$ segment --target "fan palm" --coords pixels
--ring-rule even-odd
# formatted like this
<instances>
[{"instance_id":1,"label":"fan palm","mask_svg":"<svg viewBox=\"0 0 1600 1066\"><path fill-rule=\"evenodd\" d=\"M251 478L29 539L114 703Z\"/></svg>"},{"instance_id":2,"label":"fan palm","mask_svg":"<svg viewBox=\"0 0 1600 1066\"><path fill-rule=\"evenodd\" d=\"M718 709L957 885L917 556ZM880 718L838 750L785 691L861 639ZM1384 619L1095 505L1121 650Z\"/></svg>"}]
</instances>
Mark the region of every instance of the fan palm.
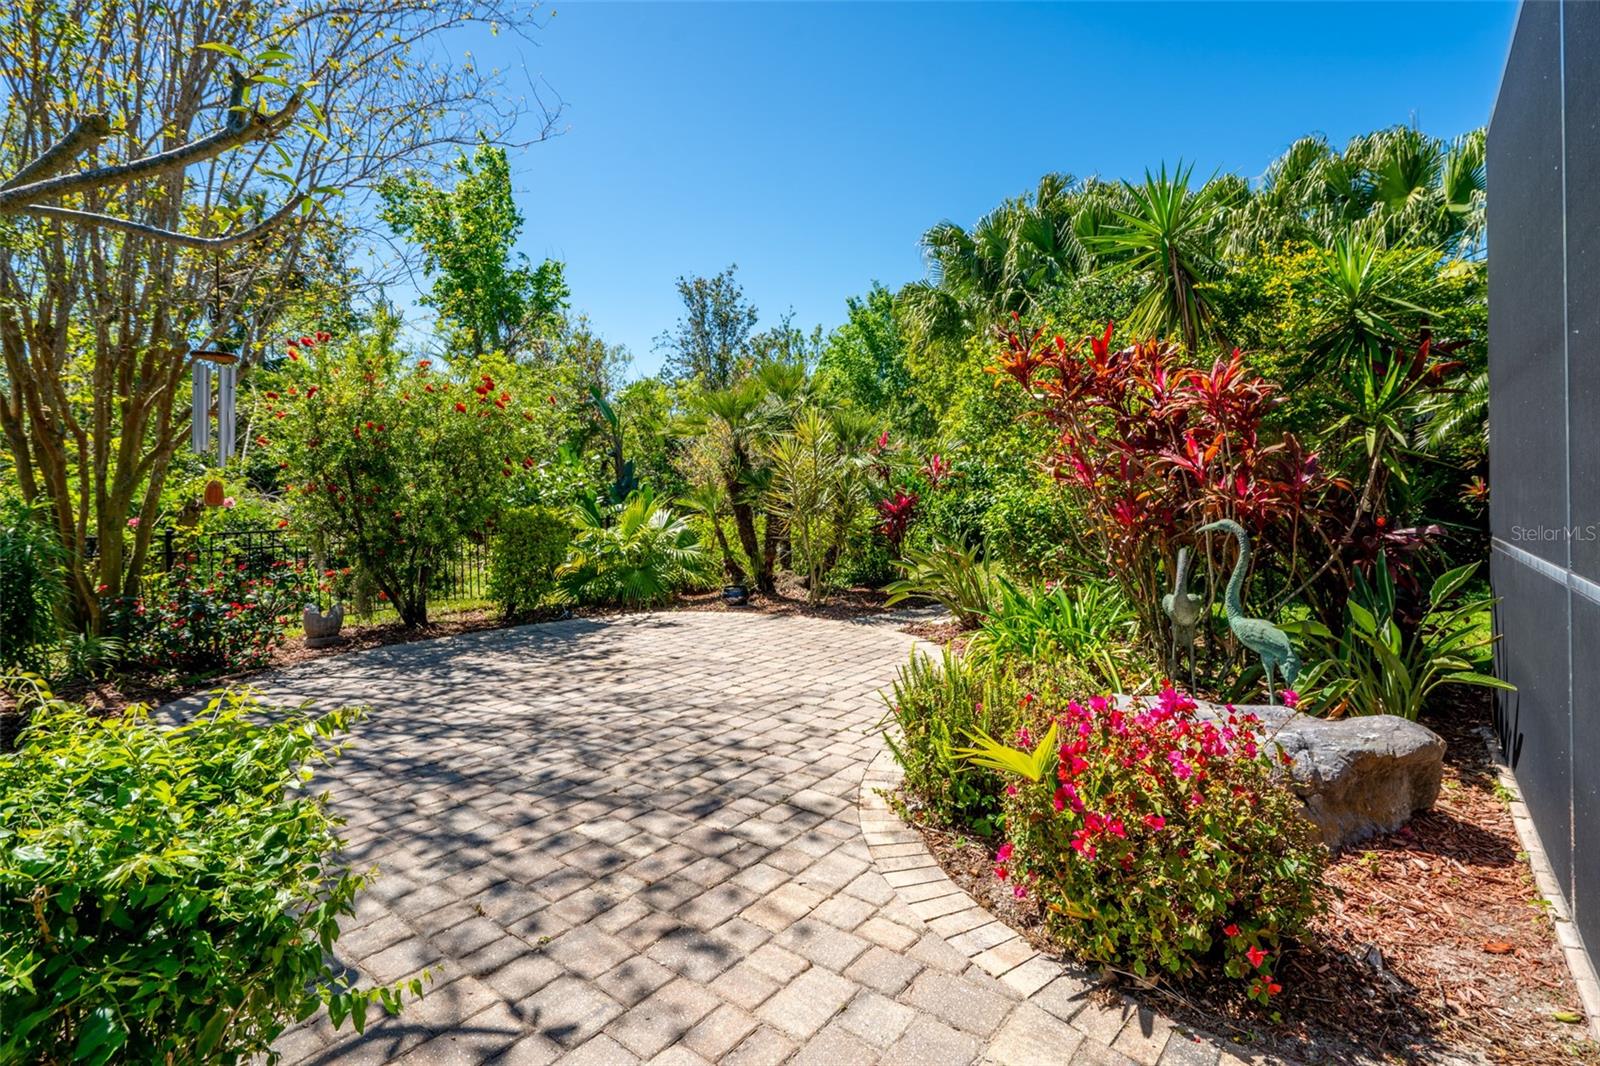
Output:
<instances>
[{"instance_id":1,"label":"fan palm","mask_svg":"<svg viewBox=\"0 0 1600 1066\"><path fill-rule=\"evenodd\" d=\"M703 560L704 553L685 521L656 499L652 490L647 487L634 492L622 505L611 506L592 501L574 508L575 530L567 559L556 572L561 596L569 602L632 605L649 605L665 602Z\"/></svg>"}]
</instances>

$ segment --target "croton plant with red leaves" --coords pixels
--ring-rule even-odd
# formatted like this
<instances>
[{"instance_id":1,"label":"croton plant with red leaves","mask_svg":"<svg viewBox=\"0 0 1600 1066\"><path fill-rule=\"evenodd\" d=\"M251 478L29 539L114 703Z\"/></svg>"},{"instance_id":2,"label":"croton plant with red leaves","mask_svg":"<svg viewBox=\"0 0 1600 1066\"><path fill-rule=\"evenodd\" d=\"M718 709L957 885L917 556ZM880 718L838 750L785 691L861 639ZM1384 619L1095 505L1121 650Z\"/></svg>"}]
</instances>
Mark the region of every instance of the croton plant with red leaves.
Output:
<instances>
[{"instance_id":1,"label":"croton plant with red leaves","mask_svg":"<svg viewBox=\"0 0 1600 1066\"><path fill-rule=\"evenodd\" d=\"M1165 567L1191 529L1218 518L1233 518L1259 542L1274 547L1277 565L1292 574L1323 524L1321 510L1330 494L1344 488L1292 434L1271 434L1263 426L1278 399L1276 387L1248 370L1238 349L1208 366L1193 365L1177 345L1149 339L1114 348L1114 325L1075 344L1014 321L1000 332L1003 349L990 372L1015 382L1033 399L1033 414L1051 425L1056 437L1049 461L1058 479L1081 492L1090 539L1142 614L1148 633L1162 633L1157 604L1165 587Z\"/></svg>"}]
</instances>

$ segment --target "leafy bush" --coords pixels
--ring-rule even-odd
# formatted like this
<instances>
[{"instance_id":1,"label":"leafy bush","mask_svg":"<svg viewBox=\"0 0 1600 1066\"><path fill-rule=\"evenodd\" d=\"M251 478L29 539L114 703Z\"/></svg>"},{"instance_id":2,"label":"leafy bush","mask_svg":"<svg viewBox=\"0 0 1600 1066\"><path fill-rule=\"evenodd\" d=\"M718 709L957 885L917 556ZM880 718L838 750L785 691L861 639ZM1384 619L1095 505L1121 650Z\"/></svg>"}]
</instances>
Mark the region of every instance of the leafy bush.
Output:
<instances>
[{"instance_id":1,"label":"leafy bush","mask_svg":"<svg viewBox=\"0 0 1600 1066\"><path fill-rule=\"evenodd\" d=\"M42 669L57 635L56 609L64 594L62 579L62 552L52 530L37 514L35 509L17 499L5 500L0 515L0 664L36 671Z\"/></svg>"},{"instance_id":2,"label":"leafy bush","mask_svg":"<svg viewBox=\"0 0 1600 1066\"><path fill-rule=\"evenodd\" d=\"M1230 712L1221 720L1202 719L1192 702L1168 689L1148 704L1122 710L1103 699L1060 705L1043 700L1035 726L1043 737L1023 732L1014 745L983 732L966 754L976 765L1006 775L1005 842L997 853L996 874L1011 881L1018 896L1037 895L1052 935L1073 955L1144 976L1161 973L1185 977L1217 965L1226 976L1248 982L1248 996L1264 1004L1280 989L1272 968L1283 940L1301 936L1320 907L1326 854L1287 783L1275 774L1268 743L1256 717Z\"/></svg>"},{"instance_id":3,"label":"leafy bush","mask_svg":"<svg viewBox=\"0 0 1600 1066\"><path fill-rule=\"evenodd\" d=\"M1325 714L1391 714L1415 721L1432 693L1441 686L1454 683L1514 690L1514 686L1492 675L1490 649L1496 637L1485 622L1492 600L1486 595L1466 595L1451 603L1477 570L1476 562L1455 568L1437 577L1429 592L1427 609L1419 625L1406 634L1396 620L1396 591L1385 552L1375 565L1376 579L1370 582L1358 571L1356 587L1347 605L1349 620L1343 634L1336 638L1315 620L1292 626L1306 638L1314 652L1323 656L1300 680L1305 710Z\"/></svg>"},{"instance_id":4,"label":"leafy bush","mask_svg":"<svg viewBox=\"0 0 1600 1066\"><path fill-rule=\"evenodd\" d=\"M960 548L949 544L937 543L929 549L907 548L900 565L906 576L886 586L887 604L892 606L913 597L929 598L950 610L962 627L970 629L980 625L992 609L997 592L996 574L992 564L979 558L976 548Z\"/></svg>"},{"instance_id":5,"label":"leafy bush","mask_svg":"<svg viewBox=\"0 0 1600 1066\"><path fill-rule=\"evenodd\" d=\"M893 580L896 574L893 556L886 538L877 531L859 529L848 539L838 562L830 575L830 580L835 587L848 588L858 586L881 588Z\"/></svg>"},{"instance_id":6,"label":"leafy bush","mask_svg":"<svg viewBox=\"0 0 1600 1066\"><path fill-rule=\"evenodd\" d=\"M324 800L305 789L314 769L338 754L333 741L360 717L360 711L291 712L263 725L248 697L230 694L178 728L164 728L139 707L122 716L104 716L48 699L38 705L20 751L0 758L0 1011L0 1060L8 1062L149 1063L237 1063L265 1053L285 1027L326 1005L336 1026L349 1017L361 1028L370 1002L398 1010L400 990L351 988L329 962L341 915L354 914L354 899L366 880L333 860L341 844Z\"/></svg>"},{"instance_id":7,"label":"leafy bush","mask_svg":"<svg viewBox=\"0 0 1600 1066\"><path fill-rule=\"evenodd\" d=\"M108 611L141 661L150 668L190 675L253 669L265 665L287 626L307 601L312 583L301 563L273 562L259 577L247 562L224 561L209 572L197 570L191 561L180 561L166 574L152 582L143 598Z\"/></svg>"},{"instance_id":8,"label":"leafy bush","mask_svg":"<svg viewBox=\"0 0 1600 1066\"><path fill-rule=\"evenodd\" d=\"M1113 683L1120 674L1119 663L1125 657L1135 617L1118 591L1106 585L1086 583L1069 590L1064 584L1046 589L1022 589L1003 577L997 579L998 601L968 645L968 654L978 660L1007 659L1041 663L1065 658Z\"/></svg>"},{"instance_id":9,"label":"leafy bush","mask_svg":"<svg viewBox=\"0 0 1600 1066\"><path fill-rule=\"evenodd\" d=\"M998 668L976 668L944 649L938 662L918 652L900 669L887 700L890 709L883 724L897 727L885 733L886 744L903 770L906 797L915 805L918 817L944 826L966 826L986 836L998 829L1003 781L993 772L966 764L959 752L975 731L1008 736L1022 724L1024 683L1012 673Z\"/></svg>"},{"instance_id":10,"label":"leafy bush","mask_svg":"<svg viewBox=\"0 0 1600 1066\"><path fill-rule=\"evenodd\" d=\"M663 603L701 567L704 553L686 522L657 500L648 486L630 495L624 504L612 506L592 501L573 509L577 526L566 561L556 570L560 596L572 603L641 606Z\"/></svg>"},{"instance_id":11,"label":"leafy bush","mask_svg":"<svg viewBox=\"0 0 1600 1066\"><path fill-rule=\"evenodd\" d=\"M471 366L461 376L436 372L427 359L404 365L389 323L367 339L343 345L322 340L293 347L280 389L262 393L270 405L270 441L264 433L258 442L282 462L289 499L302 527L341 545L361 571L370 576L407 625L425 624L433 580L465 537L479 533L496 514L509 487L537 466L533 453L559 437L560 410L540 392L534 401L513 393L504 379L518 368L490 361Z\"/></svg>"},{"instance_id":12,"label":"leafy bush","mask_svg":"<svg viewBox=\"0 0 1600 1066\"><path fill-rule=\"evenodd\" d=\"M826 592L828 574L845 547L849 534L867 505L872 470L866 459L871 424L852 412L840 410L827 415L812 406L797 412L789 431L778 435L770 444L768 453L770 476L767 497L772 515L783 523L793 547L797 565L804 567L809 601L820 602Z\"/></svg>"},{"instance_id":13,"label":"leafy bush","mask_svg":"<svg viewBox=\"0 0 1600 1066\"><path fill-rule=\"evenodd\" d=\"M509 618L521 617L539 606L554 589L555 570L563 561L573 532L571 523L559 512L549 508L529 507L506 510L499 518L494 538L489 581L491 594Z\"/></svg>"},{"instance_id":14,"label":"leafy bush","mask_svg":"<svg viewBox=\"0 0 1600 1066\"><path fill-rule=\"evenodd\" d=\"M1328 497L1346 490L1293 435L1269 433L1266 420L1278 401L1278 388L1248 370L1239 351L1201 367L1174 344L1145 340L1116 351L1110 324L1101 335L1070 346L1062 337L1046 338L1042 330L1002 330L1005 347L993 372L1012 378L1058 435L1050 464L1084 509L1093 550L1119 583L1153 646L1164 647L1166 628L1159 607L1167 559L1173 557L1175 541L1203 522L1225 516L1248 527L1258 543L1284 546L1271 556L1286 560L1285 573L1292 573L1303 559L1321 547L1321 512Z\"/></svg>"}]
</instances>

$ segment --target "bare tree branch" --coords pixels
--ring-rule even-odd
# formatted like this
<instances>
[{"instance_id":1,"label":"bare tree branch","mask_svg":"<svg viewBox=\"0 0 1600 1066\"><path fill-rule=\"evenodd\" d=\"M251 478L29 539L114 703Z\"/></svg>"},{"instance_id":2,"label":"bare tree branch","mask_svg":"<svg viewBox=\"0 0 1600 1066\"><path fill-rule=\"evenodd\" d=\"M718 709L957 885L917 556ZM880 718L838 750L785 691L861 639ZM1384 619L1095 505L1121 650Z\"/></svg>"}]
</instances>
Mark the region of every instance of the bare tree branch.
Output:
<instances>
[{"instance_id":1,"label":"bare tree branch","mask_svg":"<svg viewBox=\"0 0 1600 1066\"><path fill-rule=\"evenodd\" d=\"M101 189L163 174L179 172L195 164L215 157L235 147L275 133L285 127L302 105L302 97L296 93L281 109L269 115L258 115L250 122L236 128L231 123L214 133L173 149L124 163L32 182L24 185L8 185L0 189L0 214L16 213L35 206L30 201ZM61 146L56 147L22 169L24 174Z\"/></svg>"},{"instance_id":2,"label":"bare tree branch","mask_svg":"<svg viewBox=\"0 0 1600 1066\"><path fill-rule=\"evenodd\" d=\"M262 236L290 217L307 198L305 194L297 194L280 209L261 223L234 234L210 238L195 236L123 219L100 213L75 210L29 203L16 212L85 225L105 227L196 250L213 251L231 247Z\"/></svg>"},{"instance_id":3,"label":"bare tree branch","mask_svg":"<svg viewBox=\"0 0 1600 1066\"><path fill-rule=\"evenodd\" d=\"M54 145L23 168L9 180L0 184L0 190L13 189L54 176L76 159L90 151L111 133L110 121L103 113L83 116L74 127Z\"/></svg>"}]
</instances>

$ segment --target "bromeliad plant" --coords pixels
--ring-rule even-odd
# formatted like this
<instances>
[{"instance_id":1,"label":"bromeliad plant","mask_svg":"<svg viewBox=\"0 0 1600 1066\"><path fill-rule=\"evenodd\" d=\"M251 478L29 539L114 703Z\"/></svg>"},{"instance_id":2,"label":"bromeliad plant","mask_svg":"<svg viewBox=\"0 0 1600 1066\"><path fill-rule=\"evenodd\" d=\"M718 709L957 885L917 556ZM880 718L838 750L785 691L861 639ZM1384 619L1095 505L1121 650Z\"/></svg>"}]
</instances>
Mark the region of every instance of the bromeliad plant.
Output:
<instances>
[{"instance_id":1,"label":"bromeliad plant","mask_svg":"<svg viewBox=\"0 0 1600 1066\"><path fill-rule=\"evenodd\" d=\"M1371 581L1357 570L1356 585L1347 604L1348 624L1338 638L1318 622L1308 620L1295 626L1321 658L1299 683L1307 711L1331 716L1389 714L1415 721L1433 693L1443 685L1461 684L1515 691L1515 687L1491 674L1491 649L1496 638L1486 619L1493 601L1486 595L1469 593L1458 596L1475 573L1478 563L1468 564L1441 574L1432 584L1420 623L1408 633L1397 618L1396 586L1386 554L1381 552Z\"/></svg>"},{"instance_id":2,"label":"bromeliad plant","mask_svg":"<svg viewBox=\"0 0 1600 1066\"><path fill-rule=\"evenodd\" d=\"M1200 716L1194 703L1168 688L1157 699L1123 708L1104 698L1052 707L1048 697L1035 705L1040 740L1025 728L1008 743L978 729L962 754L971 764L1005 776L1005 842L997 851L995 872L1020 896L1036 895L1053 936L1073 955L1143 977L1192 975L1214 968L1245 984L1249 997L1265 1005L1282 989L1274 970L1284 943L1303 934L1322 904L1321 875L1327 856L1288 785L1274 773L1274 750L1254 715L1230 712L1214 721Z\"/></svg>"}]
</instances>

